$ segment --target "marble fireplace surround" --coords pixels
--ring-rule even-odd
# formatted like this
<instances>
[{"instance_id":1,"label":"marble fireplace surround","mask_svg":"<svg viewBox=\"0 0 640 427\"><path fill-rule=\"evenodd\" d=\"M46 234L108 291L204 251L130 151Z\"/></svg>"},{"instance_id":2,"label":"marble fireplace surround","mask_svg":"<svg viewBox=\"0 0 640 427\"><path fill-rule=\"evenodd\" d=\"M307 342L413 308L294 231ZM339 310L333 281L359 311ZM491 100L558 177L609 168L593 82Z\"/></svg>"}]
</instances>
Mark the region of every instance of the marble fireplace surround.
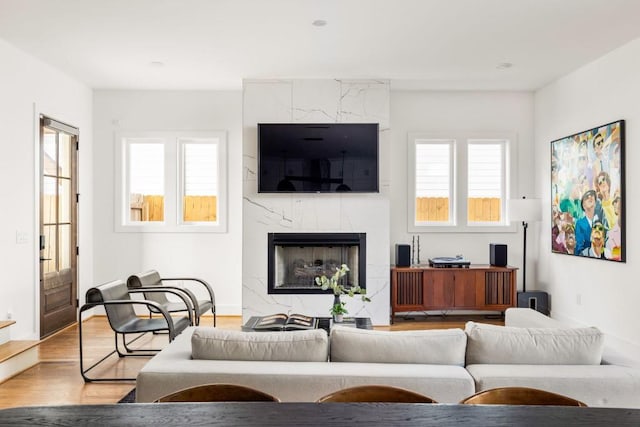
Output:
<instances>
[{"instance_id":1,"label":"marble fireplace surround","mask_svg":"<svg viewBox=\"0 0 640 427\"><path fill-rule=\"evenodd\" d=\"M366 280L367 294L373 301L365 303L357 298L346 298L348 316L370 316L374 325L389 325L390 208L388 194L389 166L386 162L389 157L389 82L380 80L244 80L243 85L243 213L242 302L243 322L252 316L282 312L289 313L297 312L317 316L328 316L333 300L332 294L271 294L267 293L268 271L268 233L366 233ZM379 160L380 192L363 194L270 194L257 193L257 123L330 123L334 122L379 123Z\"/></svg>"}]
</instances>

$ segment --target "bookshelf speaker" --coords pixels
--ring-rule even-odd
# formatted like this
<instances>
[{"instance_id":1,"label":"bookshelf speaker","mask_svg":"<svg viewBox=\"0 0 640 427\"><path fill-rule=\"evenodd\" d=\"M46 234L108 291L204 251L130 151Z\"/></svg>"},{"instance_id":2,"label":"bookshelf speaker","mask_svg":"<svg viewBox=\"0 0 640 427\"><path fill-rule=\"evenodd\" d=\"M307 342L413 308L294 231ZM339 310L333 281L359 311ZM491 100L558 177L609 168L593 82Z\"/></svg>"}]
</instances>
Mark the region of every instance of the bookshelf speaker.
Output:
<instances>
[{"instance_id":1,"label":"bookshelf speaker","mask_svg":"<svg viewBox=\"0 0 640 427\"><path fill-rule=\"evenodd\" d=\"M396 260L396 267L410 267L410 245L406 244L395 244L396 254L395 252Z\"/></svg>"},{"instance_id":2,"label":"bookshelf speaker","mask_svg":"<svg viewBox=\"0 0 640 427\"><path fill-rule=\"evenodd\" d=\"M491 243L490 246L490 264L493 266L507 266L507 244L495 244Z\"/></svg>"}]
</instances>

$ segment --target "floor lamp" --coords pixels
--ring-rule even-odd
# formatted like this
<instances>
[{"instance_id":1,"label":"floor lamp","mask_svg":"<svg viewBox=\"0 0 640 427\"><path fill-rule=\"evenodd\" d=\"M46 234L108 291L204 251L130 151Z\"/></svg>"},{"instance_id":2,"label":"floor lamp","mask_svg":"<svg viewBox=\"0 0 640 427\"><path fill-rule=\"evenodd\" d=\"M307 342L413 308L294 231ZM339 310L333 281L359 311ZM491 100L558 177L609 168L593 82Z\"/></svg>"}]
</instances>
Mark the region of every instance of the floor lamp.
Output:
<instances>
[{"instance_id":1,"label":"floor lamp","mask_svg":"<svg viewBox=\"0 0 640 427\"><path fill-rule=\"evenodd\" d=\"M528 223L542 220L541 219L541 206L540 199L527 199L523 197L520 199L513 199L509 200L509 219L512 221L522 221L523 231L523 263L522 267L523 271L522 280L523 281L522 292L526 292L526 256L527 242L526 242Z\"/></svg>"}]
</instances>

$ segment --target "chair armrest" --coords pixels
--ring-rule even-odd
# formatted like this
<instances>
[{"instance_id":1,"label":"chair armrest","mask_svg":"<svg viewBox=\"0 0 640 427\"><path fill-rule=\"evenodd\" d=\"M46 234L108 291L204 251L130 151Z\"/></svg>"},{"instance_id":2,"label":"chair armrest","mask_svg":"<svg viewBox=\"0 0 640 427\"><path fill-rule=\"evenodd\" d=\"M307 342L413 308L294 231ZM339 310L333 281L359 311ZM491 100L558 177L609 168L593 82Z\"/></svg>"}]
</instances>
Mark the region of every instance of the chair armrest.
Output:
<instances>
[{"instance_id":1,"label":"chair armrest","mask_svg":"<svg viewBox=\"0 0 640 427\"><path fill-rule=\"evenodd\" d=\"M213 289L209 283L202 279L189 277L185 277L183 278L161 278L161 280L166 281L191 281L199 283L204 286L208 293L212 304L215 308L215 295Z\"/></svg>"},{"instance_id":2,"label":"chair armrest","mask_svg":"<svg viewBox=\"0 0 640 427\"><path fill-rule=\"evenodd\" d=\"M192 308L194 311L197 319L201 316L200 309L196 295L190 290L185 288L176 287L164 285L161 287L177 290L187 295L191 301L192 305Z\"/></svg>"},{"instance_id":3,"label":"chair armrest","mask_svg":"<svg viewBox=\"0 0 640 427\"><path fill-rule=\"evenodd\" d=\"M168 293L173 294L177 296L184 302L187 309L190 324L193 325L193 320L192 311L195 310L194 303L195 299L195 295L189 291L184 289L170 286L155 286L151 287L145 287L130 289L128 291L129 294L142 293L146 292L149 293ZM155 305L159 305L158 304L154 302Z\"/></svg>"},{"instance_id":4,"label":"chair armrest","mask_svg":"<svg viewBox=\"0 0 640 427\"><path fill-rule=\"evenodd\" d=\"M173 320L169 313L159 304L153 301L147 300L135 300L127 299L125 300L112 300L85 304L80 308L80 313L97 306L118 305L145 305L147 308L151 306L162 314L168 326L170 342L176 337Z\"/></svg>"}]
</instances>

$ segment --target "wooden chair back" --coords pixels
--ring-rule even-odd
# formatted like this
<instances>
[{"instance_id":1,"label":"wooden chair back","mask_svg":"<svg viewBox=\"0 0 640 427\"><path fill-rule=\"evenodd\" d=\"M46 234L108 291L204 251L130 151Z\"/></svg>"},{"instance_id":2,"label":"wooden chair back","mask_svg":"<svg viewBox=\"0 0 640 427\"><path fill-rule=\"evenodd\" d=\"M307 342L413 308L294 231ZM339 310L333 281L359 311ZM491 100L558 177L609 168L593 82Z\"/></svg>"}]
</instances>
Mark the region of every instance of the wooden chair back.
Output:
<instances>
[{"instance_id":1,"label":"wooden chair back","mask_svg":"<svg viewBox=\"0 0 640 427\"><path fill-rule=\"evenodd\" d=\"M162 397L155 401L160 403L167 402L237 402L246 401L257 402L262 401L279 402L279 399L274 396L246 386L231 384L206 384L184 389Z\"/></svg>"},{"instance_id":2,"label":"wooden chair back","mask_svg":"<svg viewBox=\"0 0 640 427\"><path fill-rule=\"evenodd\" d=\"M582 402L566 396L543 390L525 387L502 387L481 391L461 401L462 404L490 404L513 405L539 405L562 406L575 406L586 407L587 405Z\"/></svg>"},{"instance_id":3,"label":"wooden chair back","mask_svg":"<svg viewBox=\"0 0 640 427\"><path fill-rule=\"evenodd\" d=\"M317 402L323 403L328 402L385 402L408 403L438 403L430 397L405 389L391 386L377 385L364 385L340 390L320 398Z\"/></svg>"}]
</instances>

